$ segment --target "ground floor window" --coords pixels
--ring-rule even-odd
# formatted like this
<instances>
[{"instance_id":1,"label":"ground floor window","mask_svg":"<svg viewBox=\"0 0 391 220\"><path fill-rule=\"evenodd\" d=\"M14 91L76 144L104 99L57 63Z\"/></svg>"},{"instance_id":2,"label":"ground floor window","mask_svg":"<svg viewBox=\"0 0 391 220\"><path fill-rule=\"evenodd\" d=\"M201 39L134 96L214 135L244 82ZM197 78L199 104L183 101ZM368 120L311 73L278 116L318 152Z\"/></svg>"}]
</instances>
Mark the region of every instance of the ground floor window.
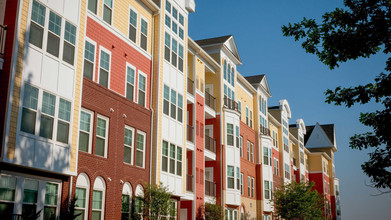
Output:
<instances>
[{"instance_id":1,"label":"ground floor window","mask_svg":"<svg viewBox=\"0 0 391 220\"><path fill-rule=\"evenodd\" d=\"M226 210L225 208L225 220L238 220L238 210L234 209L227 208Z\"/></svg>"}]
</instances>

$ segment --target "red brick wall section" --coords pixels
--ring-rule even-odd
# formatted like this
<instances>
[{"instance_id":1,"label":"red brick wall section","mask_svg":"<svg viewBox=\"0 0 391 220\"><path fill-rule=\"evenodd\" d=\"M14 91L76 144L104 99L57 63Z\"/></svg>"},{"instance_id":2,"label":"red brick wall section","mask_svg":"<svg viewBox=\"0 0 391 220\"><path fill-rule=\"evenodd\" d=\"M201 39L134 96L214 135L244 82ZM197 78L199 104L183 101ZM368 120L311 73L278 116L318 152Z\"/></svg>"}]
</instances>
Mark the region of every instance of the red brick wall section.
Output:
<instances>
[{"instance_id":1,"label":"red brick wall section","mask_svg":"<svg viewBox=\"0 0 391 220\"><path fill-rule=\"evenodd\" d=\"M314 190L316 190L321 194L325 193L323 191L323 174L321 173L310 173L309 176L309 180L314 182L315 183Z\"/></svg>"},{"instance_id":2,"label":"red brick wall section","mask_svg":"<svg viewBox=\"0 0 391 220\"><path fill-rule=\"evenodd\" d=\"M337 219L336 206L336 201L335 196L331 196L331 205L332 219L335 220Z\"/></svg>"},{"instance_id":3,"label":"red brick wall section","mask_svg":"<svg viewBox=\"0 0 391 220\"><path fill-rule=\"evenodd\" d=\"M204 98L198 94L196 94L196 122L200 125L195 128L200 130L196 132L196 143L195 150L196 156L195 160L195 165L199 172L196 178L196 190L195 194L196 200L196 214L198 211L199 207L204 204L204 184L205 186L204 178L205 168L204 170L205 165L204 148L205 122L205 118L204 113L205 115L204 104Z\"/></svg>"},{"instance_id":4,"label":"red brick wall section","mask_svg":"<svg viewBox=\"0 0 391 220\"><path fill-rule=\"evenodd\" d=\"M241 164L240 163L241 168L240 172L243 173L243 177L244 195L241 196L244 197L248 197L246 198L256 199L253 197L249 197L248 190L248 176L249 176L255 179L255 186L259 186L262 187L262 184L259 185L257 182L259 181L262 182L262 180L256 178L258 171L257 173L256 167L256 163L258 152L257 148L258 148L256 139L257 139L256 131L255 131L250 127L241 121L240 122L240 134L243 138L243 157L240 158ZM247 157L247 141L249 141L254 144L254 162L251 162ZM254 191L258 191L260 190L256 190Z\"/></svg>"},{"instance_id":5,"label":"red brick wall section","mask_svg":"<svg viewBox=\"0 0 391 220\"><path fill-rule=\"evenodd\" d=\"M78 174L83 172L88 175L90 182L90 192L92 192L95 179L99 176L104 178L106 186L105 203L105 219L120 219L121 213L121 200L123 185L121 181L130 183L133 191L133 195L138 184L144 185L149 182L150 165L151 111L145 108L140 106L84 77L83 82L82 107L94 112L94 124L92 143L92 154L79 151L78 164ZM135 156L136 140L137 131L142 131L146 133L145 156L145 168L141 168L123 163L124 137L124 130L125 124L135 129L133 154ZM108 152L106 158L95 156L95 147L96 121L97 113L109 118ZM92 193L90 193L88 210L90 214L92 210ZM77 177L73 180L73 192L74 194ZM136 158L134 156L133 161L135 165ZM126 117L123 117L125 113Z\"/></svg>"},{"instance_id":6,"label":"red brick wall section","mask_svg":"<svg viewBox=\"0 0 391 220\"><path fill-rule=\"evenodd\" d=\"M92 19L88 17L87 20L87 25L86 36L97 43L95 69L95 76L94 80L98 83L99 65L99 48L102 47L110 51L111 51L110 82L110 89L122 95L125 95L126 71L126 63L130 64L136 68L135 86L136 90L135 94L135 100L137 100L138 78L138 72L140 71L147 75L146 107L149 108L150 102L150 98L149 94L151 83L151 67L152 63L151 60L144 56L129 44L122 40L113 33L104 28Z\"/></svg>"}]
</instances>

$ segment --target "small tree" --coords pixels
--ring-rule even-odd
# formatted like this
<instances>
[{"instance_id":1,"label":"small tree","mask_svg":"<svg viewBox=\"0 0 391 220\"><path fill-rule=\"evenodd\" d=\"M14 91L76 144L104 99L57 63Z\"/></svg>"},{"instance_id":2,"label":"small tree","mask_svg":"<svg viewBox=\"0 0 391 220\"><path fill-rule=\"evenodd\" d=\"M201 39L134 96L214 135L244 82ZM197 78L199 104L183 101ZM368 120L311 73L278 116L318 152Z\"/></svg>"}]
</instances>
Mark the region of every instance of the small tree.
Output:
<instances>
[{"instance_id":1,"label":"small tree","mask_svg":"<svg viewBox=\"0 0 391 220\"><path fill-rule=\"evenodd\" d=\"M143 197L137 196L135 200L139 200L141 202L135 202L137 206L142 206L140 207L135 207L135 212L139 212L136 210L140 210L144 218L150 220L157 220L169 215L172 216L176 215L175 208L171 199L172 194L167 190L169 189L161 184L159 185L154 185L146 184ZM136 214L138 213L133 213Z\"/></svg>"},{"instance_id":2,"label":"small tree","mask_svg":"<svg viewBox=\"0 0 391 220\"><path fill-rule=\"evenodd\" d=\"M306 183L297 183L293 182L293 183L282 186L274 192L274 206L276 210L276 214L281 217L285 219L321 219L323 215L322 213L322 209L324 206L324 197L315 190L311 190L314 185L314 182Z\"/></svg>"},{"instance_id":3,"label":"small tree","mask_svg":"<svg viewBox=\"0 0 391 220\"><path fill-rule=\"evenodd\" d=\"M221 206L215 204L209 203L205 203L204 208L204 214L205 220L212 220L219 219L223 219L223 211L221 207Z\"/></svg>"},{"instance_id":4,"label":"small tree","mask_svg":"<svg viewBox=\"0 0 391 220\"><path fill-rule=\"evenodd\" d=\"M75 219L83 213L75 213L76 210L75 209L77 206L77 197L74 197L74 198L70 200L68 205L65 211L61 214L60 219L65 220L70 220Z\"/></svg>"}]
</instances>

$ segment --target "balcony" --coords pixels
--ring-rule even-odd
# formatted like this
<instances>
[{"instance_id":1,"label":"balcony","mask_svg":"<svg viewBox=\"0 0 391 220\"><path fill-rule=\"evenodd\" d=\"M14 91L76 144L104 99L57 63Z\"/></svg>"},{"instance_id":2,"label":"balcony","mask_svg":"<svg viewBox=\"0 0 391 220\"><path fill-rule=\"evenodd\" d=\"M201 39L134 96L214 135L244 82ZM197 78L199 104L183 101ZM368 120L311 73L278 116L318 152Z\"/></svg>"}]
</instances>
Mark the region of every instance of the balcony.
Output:
<instances>
[{"instance_id":1,"label":"balcony","mask_svg":"<svg viewBox=\"0 0 391 220\"><path fill-rule=\"evenodd\" d=\"M262 125L260 125L260 133L263 135L271 136L270 133L270 129L267 128Z\"/></svg>"},{"instance_id":2,"label":"balcony","mask_svg":"<svg viewBox=\"0 0 391 220\"><path fill-rule=\"evenodd\" d=\"M208 161L215 161L216 159L216 139L213 138L208 136L209 135L205 135L205 148L206 150L204 154L205 156L205 160Z\"/></svg>"},{"instance_id":3,"label":"balcony","mask_svg":"<svg viewBox=\"0 0 391 220\"><path fill-rule=\"evenodd\" d=\"M293 165L296 166L297 166L297 162L296 158L293 158Z\"/></svg>"},{"instance_id":4,"label":"balcony","mask_svg":"<svg viewBox=\"0 0 391 220\"><path fill-rule=\"evenodd\" d=\"M206 119L215 118L216 116L216 98L207 92L205 90L205 114L206 112L205 117Z\"/></svg>"},{"instance_id":5,"label":"balcony","mask_svg":"<svg viewBox=\"0 0 391 220\"><path fill-rule=\"evenodd\" d=\"M194 92L195 94L194 85L194 81L189 78L187 78L187 99L190 103L194 103L195 99L195 97Z\"/></svg>"},{"instance_id":6,"label":"balcony","mask_svg":"<svg viewBox=\"0 0 391 220\"><path fill-rule=\"evenodd\" d=\"M0 70L4 69L3 68L4 58L5 48L6 34L7 30L7 26L4 26L0 25Z\"/></svg>"},{"instance_id":7,"label":"balcony","mask_svg":"<svg viewBox=\"0 0 391 220\"><path fill-rule=\"evenodd\" d=\"M287 153L289 153L289 149L288 145L284 144L283 143L284 149Z\"/></svg>"},{"instance_id":8,"label":"balcony","mask_svg":"<svg viewBox=\"0 0 391 220\"><path fill-rule=\"evenodd\" d=\"M239 109L238 108L238 103L231 99L225 96L224 97L224 106L229 109L236 111L239 113L240 113Z\"/></svg>"},{"instance_id":9,"label":"balcony","mask_svg":"<svg viewBox=\"0 0 391 220\"><path fill-rule=\"evenodd\" d=\"M189 150L194 151L194 127L190 125L187 125L186 138L186 149Z\"/></svg>"},{"instance_id":10,"label":"balcony","mask_svg":"<svg viewBox=\"0 0 391 220\"><path fill-rule=\"evenodd\" d=\"M190 192L194 192L193 181L193 177L194 179L193 175L191 175L187 174L186 177L186 191Z\"/></svg>"},{"instance_id":11,"label":"balcony","mask_svg":"<svg viewBox=\"0 0 391 220\"><path fill-rule=\"evenodd\" d=\"M205 195L207 196L216 197L216 183L214 182L210 182L212 181L205 180Z\"/></svg>"}]
</instances>

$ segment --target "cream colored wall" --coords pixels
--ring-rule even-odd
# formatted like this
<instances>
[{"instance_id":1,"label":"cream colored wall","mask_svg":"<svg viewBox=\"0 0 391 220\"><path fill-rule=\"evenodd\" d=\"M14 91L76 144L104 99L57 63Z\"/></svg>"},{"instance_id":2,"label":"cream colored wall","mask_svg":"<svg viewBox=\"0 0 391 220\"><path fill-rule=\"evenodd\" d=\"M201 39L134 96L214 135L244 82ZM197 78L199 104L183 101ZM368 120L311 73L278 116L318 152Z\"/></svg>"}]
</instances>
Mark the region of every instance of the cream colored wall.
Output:
<instances>
[{"instance_id":1,"label":"cream colored wall","mask_svg":"<svg viewBox=\"0 0 391 220\"><path fill-rule=\"evenodd\" d=\"M310 154L309 157L309 164L310 164L309 168L309 172L321 172L322 170L322 156L320 155L316 155Z\"/></svg>"},{"instance_id":2,"label":"cream colored wall","mask_svg":"<svg viewBox=\"0 0 391 220\"><path fill-rule=\"evenodd\" d=\"M241 202L245 209L245 213L249 214L249 219L256 219L257 217L257 208L256 210L257 204L257 200L253 199L250 199L246 197L241 197ZM239 211L239 215L240 217L240 213Z\"/></svg>"},{"instance_id":3,"label":"cream colored wall","mask_svg":"<svg viewBox=\"0 0 391 220\"><path fill-rule=\"evenodd\" d=\"M237 101L241 100L241 118L242 122L246 123L246 110L245 112L246 106L247 106L250 112L250 109L253 113L253 129L254 127L254 121L256 113L254 110L254 102L253 97L255 96L251 96L238 85L236 84L235 88L236 100Z\"/></svg>"},{"instance_id":4,"label":"cream colored wall","mask_svg":"<svg viewBox=\"0 0 391 220\"><path fill-rule=\"evenodd\" d=\"M203 62L197 56L195 60L196 66L196 78L195 82L196 84L196 88L202 92L204 92L205 86L205 66Z\"/></svg>"},{"instance_id":5,"label":"cream colored wall","mask_svg":"<svg viewBox=\"0 0 391 220\"><path fill-rule=\"evenodd\" d=\"M222 78L221 80L220 74L221 70L217 70L215 73L207 72L205 74L205 83L208 84L212 84L213 86L213 94L212 94L216 99L216 113L219 112L220 112L221 106L221 94L223 94L223 92L221 86L220 87ZM219 62L219 55L218 53L216 54L212 54L210 55L214 60L215 58L216 62L221 64L221 62Z\"/></svg>"}]
</instances>

